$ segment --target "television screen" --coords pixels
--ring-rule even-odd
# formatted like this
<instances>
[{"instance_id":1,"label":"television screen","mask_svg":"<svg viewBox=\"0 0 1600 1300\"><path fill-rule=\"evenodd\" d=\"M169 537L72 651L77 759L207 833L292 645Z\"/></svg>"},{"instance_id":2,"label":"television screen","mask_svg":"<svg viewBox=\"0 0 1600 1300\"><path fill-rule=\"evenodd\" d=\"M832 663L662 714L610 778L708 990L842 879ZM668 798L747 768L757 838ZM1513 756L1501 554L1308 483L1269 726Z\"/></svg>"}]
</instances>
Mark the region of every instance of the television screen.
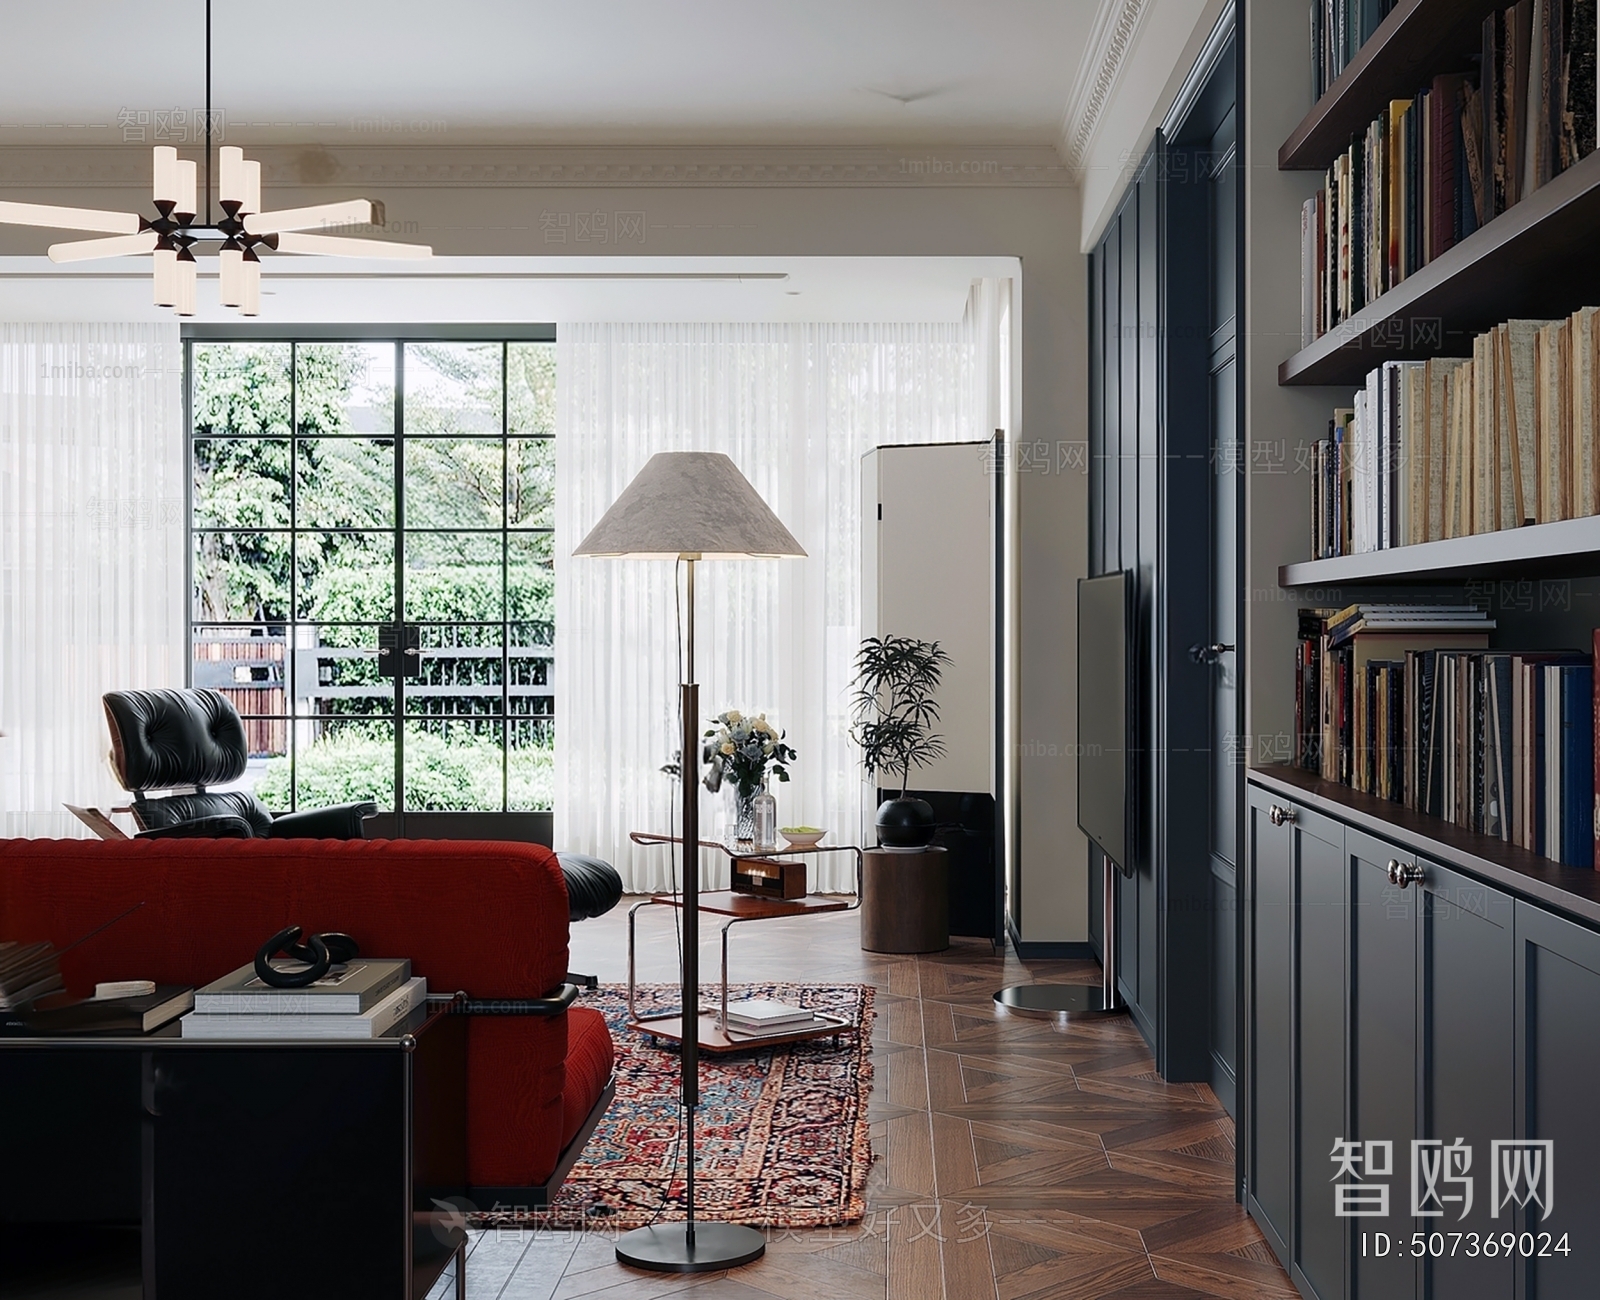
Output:
<instances>
[{"instance_id":1,"label":"television screen","mask_svg":"<svg viewBox=\"0 0 1600 1300\"><path fill-rule=\"evenodd\" d=\"M1129 632L1132 576L1121 571L1078 581L1078 822L1081 830L1122 870L1128 870L1128 824Z\"/></svg>"}]
</instances>

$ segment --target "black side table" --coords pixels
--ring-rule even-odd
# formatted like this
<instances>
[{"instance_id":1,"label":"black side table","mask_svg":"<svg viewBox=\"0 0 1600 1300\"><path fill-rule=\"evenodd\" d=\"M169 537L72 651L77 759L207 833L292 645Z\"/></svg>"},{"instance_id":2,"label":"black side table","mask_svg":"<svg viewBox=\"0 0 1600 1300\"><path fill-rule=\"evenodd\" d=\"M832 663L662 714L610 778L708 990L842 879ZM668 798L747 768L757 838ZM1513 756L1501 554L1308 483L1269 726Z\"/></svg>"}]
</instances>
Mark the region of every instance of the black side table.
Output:
<instances>
[{"instance_id":1,"label":"black side table","mask_svg":"<svg viewBox=\"0 0 1600 1300\"><path fill-rule=\"evenodd\" d=\"M458 1215L438 1202L466 1191L466 1017L448 1013L449 999L438 999L382 1038L366 1041L199 1041L180 1038L177 1021L149 1036L0 1038L0 1129L0 1229L8 1240L0 1294L48 1294L49 1251L27 1252L30 1233L49 1241L49 1225L134 1222L102 1262L103 1284L144 1300L210 1300L219 1295L278 1299L309 1282L321 1294L419 1300L455 1259L457 1300L464 1297L465 1232Z\"/></svg>"}]
</instances>

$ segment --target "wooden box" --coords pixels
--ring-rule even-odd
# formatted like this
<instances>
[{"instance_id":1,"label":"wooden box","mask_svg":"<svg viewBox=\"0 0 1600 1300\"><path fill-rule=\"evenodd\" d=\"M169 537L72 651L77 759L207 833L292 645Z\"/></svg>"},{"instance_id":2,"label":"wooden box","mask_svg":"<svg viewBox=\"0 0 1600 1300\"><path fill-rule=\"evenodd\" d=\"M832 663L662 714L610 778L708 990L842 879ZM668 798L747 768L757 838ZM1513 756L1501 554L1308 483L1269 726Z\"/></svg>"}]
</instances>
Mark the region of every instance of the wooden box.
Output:
<instances>
[{"instance_id":1,"label":"wooden box","mask_svg":"<svg viewBox=\"0 0 1600 1300\"><path fill-rule=\"evenodd\" d=\"M731 859L731 891L773 898L790 899L805 897L807 893L806 862L773 858Z\"/></svg>"}]
</instances>

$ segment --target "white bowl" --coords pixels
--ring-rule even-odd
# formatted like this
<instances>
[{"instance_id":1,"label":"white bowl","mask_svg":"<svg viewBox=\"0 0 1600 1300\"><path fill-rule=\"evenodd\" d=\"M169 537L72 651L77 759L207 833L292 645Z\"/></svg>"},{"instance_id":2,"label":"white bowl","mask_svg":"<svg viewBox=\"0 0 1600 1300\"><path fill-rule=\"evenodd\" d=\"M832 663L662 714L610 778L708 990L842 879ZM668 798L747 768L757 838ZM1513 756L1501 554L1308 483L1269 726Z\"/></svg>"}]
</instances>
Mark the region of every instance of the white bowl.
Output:
<instances>
[{"instance_id":1,"label":"white bowl","mask_svg":"<svg viewBox=\"0 0 1600 1300\"><path fill-rule=\"evenodd\" d=\"M786 847L793 850L803 850L815 848L821 839L825 837L828 832L824 830L811 833L803 833L780 830L780 834L785 842Z\"/></svg>"}]
</instances>

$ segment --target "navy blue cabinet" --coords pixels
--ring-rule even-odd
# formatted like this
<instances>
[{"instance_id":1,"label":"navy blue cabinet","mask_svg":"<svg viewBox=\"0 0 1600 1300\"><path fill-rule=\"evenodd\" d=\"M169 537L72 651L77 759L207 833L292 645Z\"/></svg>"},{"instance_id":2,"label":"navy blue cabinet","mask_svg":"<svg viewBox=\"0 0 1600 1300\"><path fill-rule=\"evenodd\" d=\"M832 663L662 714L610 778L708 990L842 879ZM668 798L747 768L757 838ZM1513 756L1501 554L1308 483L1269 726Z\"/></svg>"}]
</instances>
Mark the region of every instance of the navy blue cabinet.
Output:
<instances>
[{"instance_id":1,"label":"navy blue cabinet","mask_svg":"<svg viewBox=\"0 0 1600 1300\"><path fill-rule=\"evenodd\" d=\"M1243 1143L1246 1204L1303 1295L1316 1300L1542 1300L1595 1294L1583 1244L1600 1214L1600 1133L1595 1100L1600 1071L1600 931L1447 862L1448 850L1422 854L1400 824L1391 838L1371 816L1338 817L1327 799L1302 799L1253 779L1248 791L1244 883L1245 1029Z\"/></svg>"}]
</instances>

